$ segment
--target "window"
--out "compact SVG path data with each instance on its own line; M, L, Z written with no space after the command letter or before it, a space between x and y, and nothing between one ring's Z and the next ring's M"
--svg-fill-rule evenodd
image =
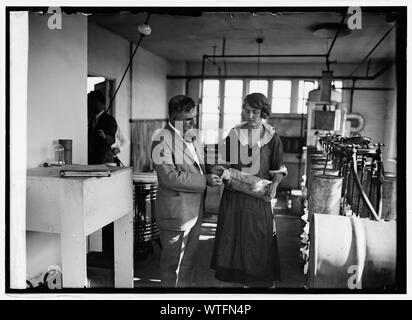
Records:
M251 80L249 83L249 93L261 93L265 95L267 98L268 94L268 81L266 80Z
M271 103L271 113L307 113L307 104L308 96L310 91L318 88L318 82L313 80L269 80L253 79L249 80L237 79L235 80L203 80L203 91L202 110L200 127L204 132L204 140L206 144L214 144L226 136L229 130L242 121L241 115L243 99L245 93L259 92L265 95ZM338 91L342 86L342 81L335 81L332 83ZM219 128L223 130L219 134Z
M115 100L111 101L114 95L115 85L115 80L110 79L100 76L93 76L89 75L87 78L87 94L94 90L99 91L105 96L106 102L106 111L115 118L116 111L115 113L116 102Z
M332 85L335 89L337 91L342 92L343 83L344 82L340 81L335 80L337 81L332 81Z
M299 89L298 100L297 113L307 113L307 101L309 96L309 92L312 90L317 88L317 82L313 81L300 80L299 83Z
M243 97L243 80L225 80L225 86L224 90L225 96L224 95L223 132L223 137L225 137L230 129L241 122L241 114Z
M87 93L89 93L91 91L95 90L95 85L98 84L105 82L107 80L103 77L98 77L88 76L87 79Z
M272 113L290 113L291 109L291 95L292 81L288 80L273 80L272 103Z
M216 143L218 138L219 120L219 116L220 112L219 107L219 80L205 80L203 83L203 91L201 123L201 127L205 134L204 139L205 143Z

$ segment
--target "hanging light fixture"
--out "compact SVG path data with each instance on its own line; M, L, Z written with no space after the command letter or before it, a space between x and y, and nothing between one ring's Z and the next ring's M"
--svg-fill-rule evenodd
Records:
M263 38L257 38L256 40L258 44L258 55L257 72L257 77L260 78L260 61L261 49L261 45L263 41Z

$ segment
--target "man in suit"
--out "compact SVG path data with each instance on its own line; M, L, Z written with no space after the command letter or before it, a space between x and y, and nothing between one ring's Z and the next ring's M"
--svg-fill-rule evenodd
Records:
M88 164L95 164L114 163L114 157L110 146L115 142L115 138L117 129L117 125L116 121L112 116L105 112L106 102L105 96L99 91L91 91L88 95L88 114L89 118L88 133Z
M197 110L193 101L189 96L179 95L172 98L169 102L169 123L153 138L152 151L152 157L158 180L158 187L156 203L156 218L160 231L160 239L162 246L162 251L160 263L161 279L162 285L168 287L187 287L192 285L195 257L198 247L201 223L204 207L205 193L207 185L212 186L220 185L222 181L220 177L214 174L206 174L203 153L203 148L198 139L193 133L196 125Z

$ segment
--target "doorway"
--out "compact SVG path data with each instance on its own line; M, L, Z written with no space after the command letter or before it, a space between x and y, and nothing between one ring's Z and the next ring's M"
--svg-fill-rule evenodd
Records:
M113 266L112 256L113 248L113 236L112 223L102 229L100 229L88 236L87 246L88 258L88 272L92 273L91 277L93 278L93 274L103 274L107 277L107 272L112 272ZM115 80L107 78L103 76L93 75L88 75L87 80L87 94L94 90L99 91L104 95L106 103L106 112L115 118L115 99L110 105L115 89Z
M89 75L87 78L87 94L91 91L95 90L99 91L103 93L106 99L106 109L109 108L107 111L111 116L115 117L115 100L113 101L111 107L110 104L111 100L114 94L115 86L115 80L106 78L107 77Z

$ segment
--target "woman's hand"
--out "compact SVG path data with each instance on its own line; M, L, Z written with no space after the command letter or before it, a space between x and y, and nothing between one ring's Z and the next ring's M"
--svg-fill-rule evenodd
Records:
M210 168L210 173L220 176L222 176L223 171L224 173L225 168L221 165L215 165Z
M276 197L276 193L278 184L274 183L272 183L271 187L268 193L269 194L266 194L263 198L263 200L269 202Z
M280 170L276 171L269 171L269 172L272 176L272 180L273 182L271 186L270 190L267 195L264 196L264 201L270 201L276 197L276 194L277 188L279 184L282 180L284 176L284 174L287 174L287 170L286 167L283 166Z
M222 184L222 179L218 176L214 174L207 174L207 185L211 187L213 187L218 186Z
M231 176L230 171L229 169L225 169L222 174L221 176L222 180L226 180L229 181Z

